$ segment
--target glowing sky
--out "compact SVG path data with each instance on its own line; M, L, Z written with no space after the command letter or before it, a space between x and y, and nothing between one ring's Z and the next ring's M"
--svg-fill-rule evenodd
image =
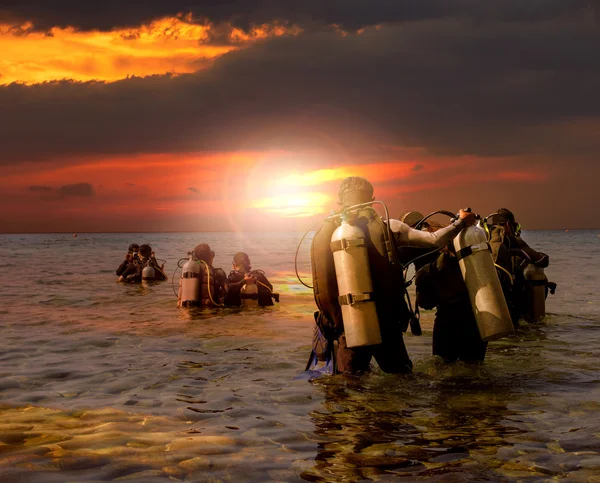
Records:
M103 2L102 15L94 16L94 8L62 1L51 10L33 1L0 11L0 232L302 229L337 207L337 187L345 176L365 176L376 186L376 197L387 202L394 217L411 208L424 212L468 206L485 215L504 205L514 210L525 228L599 228L600 219L597 215L600 144L600 66L591 60L600 45L597 10L586 2L574 2L568 7L549 0L525 13L509 0L502 10L467 1L457 10L432 3L428 9L409 1L396 8L383 1L352 2L352 8L323 10L312 0L289 8L266 0L254 11L247 2L230 2L226 7L200 1L185 9L172 2L150 2L146 9L119 13L119 3Z

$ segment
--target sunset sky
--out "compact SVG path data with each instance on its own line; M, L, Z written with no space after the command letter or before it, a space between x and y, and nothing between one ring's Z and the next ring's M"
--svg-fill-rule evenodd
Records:
M540 228L600 228L600 61L600 6L590 0L396 0L157 0L124 6L120 0L6 1L0 3L0 232L171 231L207 231L305 229L336 207L337 187L345 176L365 176L375 185L375 196L388 204L392 217L412 208L424 212L470 206L484 216L503 206L512 209L525 230Z

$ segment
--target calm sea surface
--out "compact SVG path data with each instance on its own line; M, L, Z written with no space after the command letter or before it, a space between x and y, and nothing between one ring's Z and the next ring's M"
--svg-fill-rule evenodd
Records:
M233 233L133 234L27 235L0 235L0 482L169 481L453 481L600 481L600 231L530 231L522 235L533 247L549 254L552 262L546 273L559 287L546 303L549 314L541 324L524 326L515 336L490 343L484 366L442 365L431 356L432 312L423 314L423 337L404 336L416 370L409 376L385 375L378 371L362 377L335 376L313 377L303 371L309 355L314 304L311 291L299 284L294 275L294 251L302 233L237 234ZM114 272L130 243L151 243L171 278L178 259L199 242L208 242L216 253L215 265L230 271L232 254L242 249L250 254L254 268L264 269L281 297L281 303L269 309L194 311L177 309L171 281L145 286L117 285ZM300 269L307 274L309 241L301 249Z

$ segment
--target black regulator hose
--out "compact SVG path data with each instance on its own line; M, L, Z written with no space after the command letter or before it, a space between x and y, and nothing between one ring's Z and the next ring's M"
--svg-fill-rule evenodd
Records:
M439 210L433 212L429 214L423 218L416 224L414 228L419 229L426 220L433 216L437 214L442 214L446 215L451 218L456 218L456 214L446 210Z
M179 295L175 289L174 285L175 275L178 269L183 267L180 264L182 260L189 260L186 258L180 258L182 259L178 260L176 267L173 274L172 281L172 288L174 293L177 298Z
M453 219L457 218L456 214L446 210L438 210L429 214L423 218L416 224L414 228L417 229L428 219L433 216L437 214L443 214ZM412 264L420 259L427 257L438 252L445 247L440 247L423 254L422 254L412 259L405 264L405 267L408 267ZM412 283L418 272L417 270L412 278L406 284L407 287Z
M315 223L304 233L299 242L296 250L294 262L295 272L297 278L301 284L310 289L313 289L314 287L305 283L301 278L299 274L297 264L298 254L302 244L307 235L319 224L335 215L331 215L327 217L320 220Z

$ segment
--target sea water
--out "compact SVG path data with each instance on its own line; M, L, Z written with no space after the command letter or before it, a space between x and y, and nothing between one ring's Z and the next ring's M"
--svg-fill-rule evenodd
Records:
M423 336L405 335L405 342L415 365L412 375L387 375L376 369L364 376L318 376L304 372L310 349L315 306L311 291L296 279L293 256L302 233L244 233L78 234L0 235L0 482L140 481L147 482L192 481L555 481L600 481L600 231L531 231L522 233L531 246L550 255L547 277L559 287L547 300L547 316L541 323L524 325L515 335L490 343L483 366L444 365L431 356L432 312L422 314ZM254 268L264 270L281 298L279 304L265 309L178 310L172 282L177 261L199 242L209 243L216 254L215 265L229 271L234 252L248 251ZM169 281L143 285L117 284L115 272L130 243L151 243L157 257L165 260ZM300 275L310 285L309 237L301 247L298 263Z

